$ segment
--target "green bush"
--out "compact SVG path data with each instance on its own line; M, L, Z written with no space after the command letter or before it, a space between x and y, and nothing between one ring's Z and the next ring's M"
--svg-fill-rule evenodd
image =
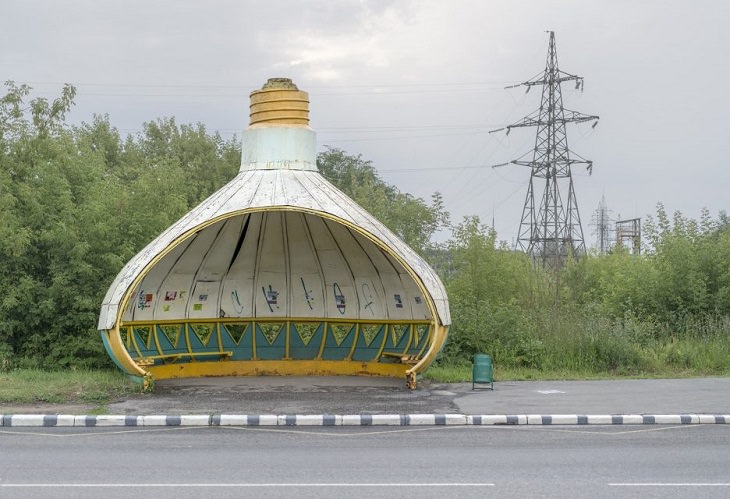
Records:
M0 372L9 372L14 368L15 364L14 354L11 347L4 343L0 343Z

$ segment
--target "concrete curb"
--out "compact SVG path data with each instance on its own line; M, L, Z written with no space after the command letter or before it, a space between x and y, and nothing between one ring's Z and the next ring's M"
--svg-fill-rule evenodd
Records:
M123 415L61 415L15 414L11 415L0 415L0 427L65 427L174 426L407 426L440 425L463 426L514 425L682 425L705 424L730 424L730 415L702 414L649 415L645 414L603 415L556 414L550 415L525 414L519 415L476 415L448 414L366 415L186 415L145 415L141 416Z

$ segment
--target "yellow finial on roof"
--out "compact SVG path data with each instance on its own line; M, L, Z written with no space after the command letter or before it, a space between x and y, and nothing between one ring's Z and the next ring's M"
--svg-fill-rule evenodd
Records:
M285 78L270 78L262 88L250 93L250 127L263 127L284 125L289 126L300 126L309 127L309 104L308 93L298 89L291 79Z

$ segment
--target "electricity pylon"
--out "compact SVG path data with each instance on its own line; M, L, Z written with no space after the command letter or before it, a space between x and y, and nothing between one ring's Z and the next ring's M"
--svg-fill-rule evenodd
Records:
M575 81L575 89L583 89L583 78L560 70L558 64L554 32L549 30L549 46L546 66L543 74L533 79L507 88L526 86L528 92L532 86L542 86L542 98L539 110L506 128L508 134L514 128L537 126L536 140L531 161L513 160L512 164L527 166L532 170L522 215L517 244L534 258L536 262L546 268L561 269L568 257L577 257L587 253L571 173L571 165L586 164L590 174L593 163L573 153L578 159L571 158L566 132L566 123L578 123L592 121L595 128L599 117L568 110L563 107L561 86L562 82ZM540 187L543 191L536 200Z
M604 255L608 254L611 250L612 244L612 239L611 235L612 229L612 224L609 213L610 211L607 207L605 199L603 195L600 202L594 213L593 221L596 228L595 233L597 237L597 247L599 254Z

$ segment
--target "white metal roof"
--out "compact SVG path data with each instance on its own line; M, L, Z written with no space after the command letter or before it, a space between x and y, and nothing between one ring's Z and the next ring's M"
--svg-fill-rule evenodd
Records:
M375 312L364 289L380 289L379 319L438 320L443 326L451 323L445 289L433 269L397 236L324 178L316 168L316 135L308 125L308 96L287 79L271 79L262 89L251 94L251 124L243 133L241 170L237 176L166 230L129 261L116 277L103 300L98 326L100 330L113 329L118 320L144 320L228 317L223 294L225 288L238 302L239 291L249 299L251 317L272 307L257 294L264 284L264 300L275 299L280 292L289 293L281 299L289 305L271 313L296 315L311 304L314 293L322 297L320 308L310 312L324 318L347 311L346 319L361 318L358 314ZM258 230L247 240L256 245L239 254L235 247L245 236L244 224L253 219L259 220ZM270 217L271 231L267 226L270 212L302 212L302 217ZM359 309L345 306L345 287L360 305ZM119 312L125 299L129 300L125 314ZM336 273L333 269L337 261L344 262ZM425 305L422 298L430 299L433 309ZM244 217L253 213L264 213L263 217ZM324 288L330 288L335 294L324 294ZM132 301L131 293L136 293L137 302ZM316 221L325 220L324 227Z
M371 215L331 184L318 171L279 168L275 169L260 168L247 170L242 168L241 172L230 182L199 205L162 233L126 264L112 284L103 301L98 326L100 330L113 328L119 316L119 308L126 293L141 274L149 271L160 257L190 235L214 222L249 211L268 210L293 210L327 217L358 228L358 232L375 242L379 242L386 251L397 258L419 279L432 299L441 324L447 325L451 323L446 292L439 278L431 267L405 243Z

